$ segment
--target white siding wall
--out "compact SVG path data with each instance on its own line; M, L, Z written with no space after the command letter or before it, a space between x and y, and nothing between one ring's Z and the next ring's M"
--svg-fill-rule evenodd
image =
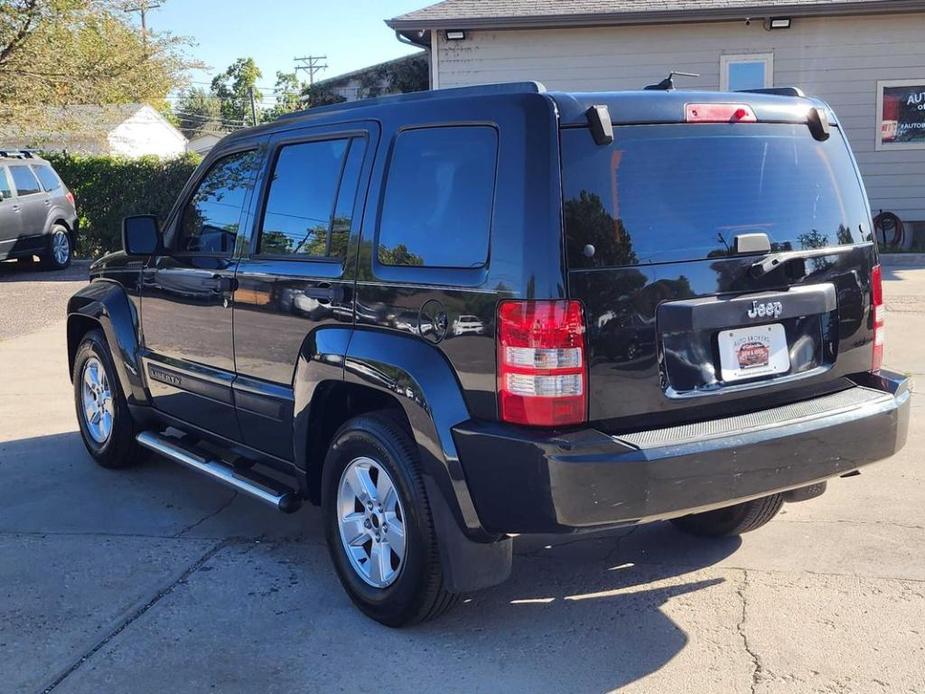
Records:
M138 157L146 155L154 155L165 158L178 156L186 152L186 138L154 109L149 106L144 106L133 115L115 128L108 136L108 140L111 153L130 157Z
M439 87L536 79L552 90L631 90L664 78L671 69L700 73L700 78L677 78L677 85L687 88L719 89L721 54L774 52L774 85L799 87L830 102L841 120L860 164L875 215L880 208L892 210L908 221L925 221L925 150L875 151L877 80L925 78L925 14L904 15L809 19L795 19L790 30L765 31L760 20L746 27L745 22L575 29L492 31L468 31L466 40L448 42L440 36L437 60Z

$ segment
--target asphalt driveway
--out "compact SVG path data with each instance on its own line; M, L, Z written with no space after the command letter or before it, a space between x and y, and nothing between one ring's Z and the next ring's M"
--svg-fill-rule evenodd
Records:
M900 455L853 478L835 481L822 499L788 506L772 524L739 540L697 542L660 523L593 538L517 538L513 579L500 587L474 595L443 620L398 632L364 619L341 590L329 562L314 508L285 517L161 459L145 458L132 470L111 472L93 466L77 435L64 349L63 306L85 272L37 274L0 267L0 691L113 692L466 691L596 692L618 688L640 692L923 692L925 684L925 400L915 401L909 445ZM925 269L897 268L887 271L887 363L925 379Z

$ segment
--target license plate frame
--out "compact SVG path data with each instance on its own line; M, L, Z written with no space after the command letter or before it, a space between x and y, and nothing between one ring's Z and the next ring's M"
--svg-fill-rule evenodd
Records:
M725 329L718 333L718 342L721 371L721 380L728 383L761 377L786 374L791 368L789 349L783 324L771 324Z

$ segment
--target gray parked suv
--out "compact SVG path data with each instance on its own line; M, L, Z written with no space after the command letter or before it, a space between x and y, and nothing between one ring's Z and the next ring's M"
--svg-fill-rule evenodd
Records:
M22 151L0 151L0 260L38 255L44 267L51 269L61 269L68 266L76 243L77 219L74 197L48 162L30 152Z

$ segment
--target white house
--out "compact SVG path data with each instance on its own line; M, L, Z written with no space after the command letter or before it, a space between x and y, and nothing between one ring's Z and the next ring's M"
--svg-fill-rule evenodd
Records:
M206 132L190 139L187 144L187 151L196 153L204 157L223 137L223 134Z
M895 212L906 224L908 246L913 231L925 234L925 0L447 0L386 21L402 38L427 48L431 54L432 88L537 79L550 89L589 91L635 89L664 79L671 70L699 73L699 77L676 77L678 88L738 90L757 87L796 86L829 102L837 113L859 161L875 216L880 209Z
M5 146L93 154L110 154L131 157L154 155L166 158L177 156L187 152L187 141L184 135L149 104L76 105L48 110L48 122L33 130L28 124L14 131L0 132L0 140Z

